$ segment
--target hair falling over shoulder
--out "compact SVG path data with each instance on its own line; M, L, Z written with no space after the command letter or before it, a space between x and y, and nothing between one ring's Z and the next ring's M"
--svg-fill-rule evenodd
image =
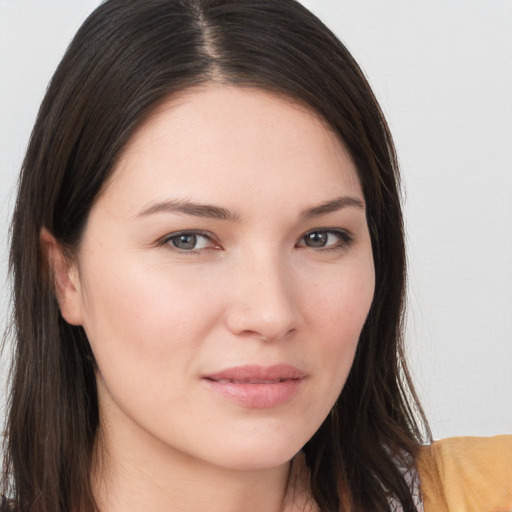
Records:
M75 512L96 510L90 479L99 422L94 358L83 328L68 324L60 315L51 268L40 247L41 229L50 231L66 253L72 255L80 243L89 212L131 135L150 113L170 95L210 81L258 88L291 98L317 112L343 142L355 162L366 201L376 276L375 296L359 342L355 361L342 393L326 420L303 450L311 473L311 490L322 512L357 510L389 511L391 497L406 511L416 510L404 472L412 466L419 445L431 437L406 366L402 335L405 281L405 254L398 168L392 139L381 110L363 74L345 47L324 24L295 0L107 0L89 16L75 36L52 79L40 109L23 164L11 230L10 268L13 291L13 323L10 334L14 345L4 455L2 494L12 497L12 509L5 502L2 509L24 512Z

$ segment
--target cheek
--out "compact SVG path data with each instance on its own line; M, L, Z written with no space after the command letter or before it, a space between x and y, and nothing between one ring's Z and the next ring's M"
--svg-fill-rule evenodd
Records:
M178 364L187 365L186 357L199 345L218 315L215 301L210 300L207 281L190 273L186 274L156 267L151 271L135 262L117 261L115 265L95 267L86 284L84 296L85 319L84 326L100 369L105 374L118 368L120 374L128 374L137 367L137 373L143 372L168 374L170 368Z
M356 262L357 264L348 266L322 280L322 285L316 284L315 289L307 294L303 291L304 295L309 297L310 304L309 308L311 321L317 323L317 328L324 333L323 339L336 339L357 342L362 327L366 319L373 299L375 284L373 261L369 257L367 261Z
M305 415L310 421L309 436L319 427L329 413L342 391L352 366L360 334L372 302L374 288L373 265L369 265L362 268L342 271L332 274L330 280L323 280L323 286L316 286L307 294L309 304L306 324L310 326L309 336L304 340L303 353L309 357L313 367L317 369L312 378L314 382L314 394Z
M322 381L323 392L326 399L326 410L330 409L341 392L352 365L360 334L367 317L373 299L374 289L374 273L373 260L369 257L359 259L359 260L322 279L317 279L315 286L306 294L305 289L300 292L308 298L308 305L305 309L308 313L306 323L312 327L310 343L315 347L310 352L316 359L316 364L323 369L319 377Z

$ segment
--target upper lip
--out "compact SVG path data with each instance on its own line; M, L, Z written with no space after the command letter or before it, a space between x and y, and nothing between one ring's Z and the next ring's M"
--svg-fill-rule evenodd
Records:
M303 371L289 364L278 364L269 366L251 365L238 366L229 368L213 373L205 375L204 378L215 381L227 381L245 383L266 383L277 382L285 380L300 379L304 378L306 375Z

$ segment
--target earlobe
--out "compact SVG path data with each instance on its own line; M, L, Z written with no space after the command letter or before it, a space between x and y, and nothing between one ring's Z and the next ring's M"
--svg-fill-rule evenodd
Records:
M77 266L65 254L62 248L53 235L46 228L42 228L40 236L41 249L49 270L49 276L53 281L56 296L62 316L69 323L75 325L82 325L83 321L82 314L82 297L79 276Z

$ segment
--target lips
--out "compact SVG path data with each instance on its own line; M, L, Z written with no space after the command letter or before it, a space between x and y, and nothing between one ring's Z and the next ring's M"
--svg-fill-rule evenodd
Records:
M243 380L237 379L212 379L219 383L236 383L259 384L272 384L285 381L286 379L267 380L263 379L241 379Z
M287 364L279 364L266 367L253 365L233 367L214 373L206 375L203 379L213 392L244 407L258 409L274 408L283 405L293 399L299 391L306 377L305 373L297 368Z
M240 366L231 368L215 373L207 375L206 378L216 381L224 380L238 382L246 382L250 383L252 381L256 383L261 382L277 382L292 379L299 379L304 377L305 373L293 366L286 364L279 364L266 367L255 365Z

